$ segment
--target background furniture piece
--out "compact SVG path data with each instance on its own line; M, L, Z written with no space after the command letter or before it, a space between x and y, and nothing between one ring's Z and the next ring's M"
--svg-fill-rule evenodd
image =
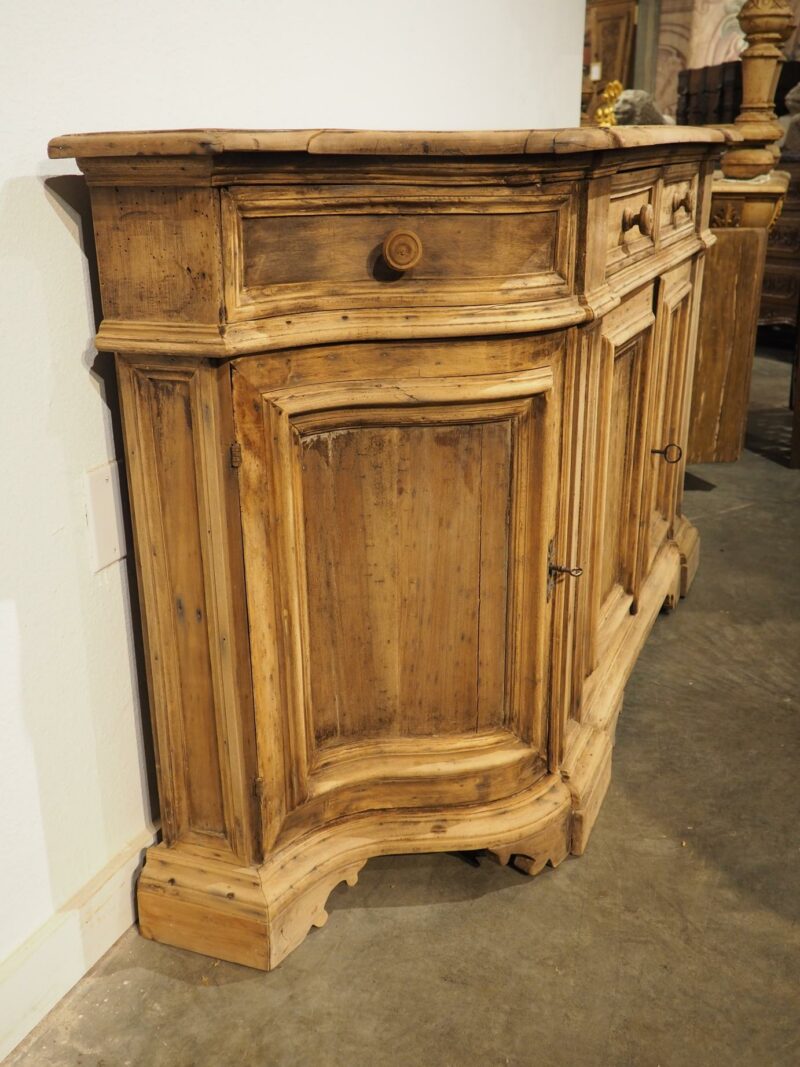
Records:
M599 98L605 86L614 81L620 82L624 87L630 87L633 74L638 0L587 0L584 47L584 62L581 109L583 122L592 122Z
M738 59L715 65L684 70L678 73L678 102L676 120L677 124L700 125L718 125L734 123L742 105L742 62ZM774 109L777 116L786 114L785 96L800 80L800 60L784 61L780 69L774 96Z
M688 458L689 463L734 461L739 458L743 446L767 244L767 233L779 212L789 182L788 174L773 169L777 154L774 144L783 134L774 112L773 99L783 58L779 47L794 26L791 9L784 0L765 5L757 0L748 0L738 15L748 43L741 57L741 108L733 126L726 127L731 141L722 158L722 173L715 177L710 222L720 239L708 258L705 304L698 339L698 355L691 407Z
M719 227L714 230L717 240L708 255L702 314L699 329L687 459L688 463L711 462L732 462L739 458L743 446L758 321L759 302L766 250L767 230L761 226L741 229Z
M271 969L324 920L326 896L343 879L352 885L367 858L385 853L484 848L531 874L584 850L610 778L612 744L626 680L658 612L688 590L698 562L699 535L681 512L683 462L712 172L723 135L713 130L627 128L456 134L359 131L189 131L76 135L51 141L51 156L75 156L90 185L103 308L97 347L116 351L156 739L164 841L150 850L138 886L140 925L145 936L257 967Z
M763 287L758 319L760 324L787 326L794 330L797 345L798 313L800 306L800 159L781 155L780 169L789 175L789 183L781 211L769 232Z

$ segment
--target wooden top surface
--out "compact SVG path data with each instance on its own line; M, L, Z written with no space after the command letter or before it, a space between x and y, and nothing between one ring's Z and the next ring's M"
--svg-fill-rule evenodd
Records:
M47 152L51 158L137 156L215 155L229 152L303 152L318 154L425 156L561 154L665 145L724 143L732 138L718 128L658 125L654 126L587 127L540 130L476 131L383 131L326 129L318 130L241 130L213 129L92 133L64 135L50 141Z

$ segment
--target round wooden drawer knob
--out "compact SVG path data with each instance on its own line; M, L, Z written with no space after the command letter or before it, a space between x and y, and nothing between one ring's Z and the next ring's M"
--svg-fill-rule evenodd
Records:
M673 214L677 214L682 207L689 216L693 213L694 199L691 189L687 189L684 193L675 192L673 199Z
M622 228L624 232L637 226L643 235L648 237L652 236L654 229L654 212L651 204L648 203L641 206L638 212L634 212L633 209L627 208L624 210L622 218Z
M383 241L382 250L383 258L389 266L398 271L405 271L417 265L422 255L422 242L416 234L409 230L396 229L388 234Z

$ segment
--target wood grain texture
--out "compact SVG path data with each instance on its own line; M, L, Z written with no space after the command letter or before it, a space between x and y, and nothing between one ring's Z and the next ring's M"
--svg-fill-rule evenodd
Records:
M97 335L98 348L137 354L221 359L312 344L350 340L403 339L542 332L594 321L630 291L669 268L676 254L687 256L702 251L709 239L698 218L715 146L683 141L660 148L636 132L636 167L611 138L606 151L567 158L557 155L436 157L317 154L294 152L161 156L95 156L79 160L91 187L105 313ZM403 228L423 247L418 262L408 270L393 270L381 252L388 234ZM697 192L692 212L673 208L675 199ZM576 243L579 220L592 218L583 246ZM605 272L595 255L604 242L608 252ZM576 131L587 144L598 131Z
M380 131L346 130L246 130L206 129L176 131L144 131L74 134L52 138L47 149L51 158L76 158L196 155L214 155L230 152L303 152L327 154L430 155L516 155L522 153L565 153L647 145L724 143L725 132L709 128L679 126L620 127L610 131L584 128L570 129L503 131Z
M451 733L502 725L505 715L506 582L511 500L512 427L510 417L485 423L350 427L302 436L303 496L312 503L305 516L310 654L316 661L310 697L316 740L389 733L399 736Z
M686 441L702 257L709 244L710 177L719 136L706 130L580 130L442 134L341 131L181 131L66 139L53 153L79 152L92 189L106 315L97 338L117 350L166 840L149 852L138 890L142 932L158 940L269 970L327 920L326 897L342 880L352 885L368 857L395 852L483 848L530 875L585 849L609 782L614 731L627 678L662 606L674 607L697 570L699 539L681 512L681 465L668 469L652 450ZM399 230L420 257L408 270L381 260L386 237Z
M112 320L136 319L145 306L149 320L159 319L172 323L217 323L222 303L218 195L209 189L156 187L123 187L97 186L92 193L92 206L104 317Z
M473 368L496 365L522 345L502 340L436 347L368 346L360 350L360 381L330 382L329 350L302 357L310 379L301 386L270 387L274 366L238 360L234 376L237 433L243 444L241 475L244 535L252 645L257 658L272 664L273 640L261 619L282 630L279 660L255 677L257 711L292 751L290 782L268 779L275 810L289 815L314 789L315 767L327 742L356 738L453 736L498 726L544 750L545 653L548 612L541 585L545 578L547 533L554 525L555 486L548 465L555 455L558 406L553 343L544 346L538 366L525 371L438 377L436 356L444 354ZM420 780L413 803L424 805L430 793ZM281 501L269 517L263 513L263 501ZM351 810L352 790L344 790L339 803ZM528 364L537 361L527 344ZM383 377L369 379L370 366Z
M219 371L196 362L162 361L142 363L120 359L117 365L125 431L126 451L132 494L137 566L144 602L151 705L156 728L162 822L167 843L186 840L250 860L261 851L253 838L251 792L254 744L246 633L241 601L234 598L242 583L241 546L234 518L238 504L237 491L223 465L218 436L230 407L229 393L219 387Z

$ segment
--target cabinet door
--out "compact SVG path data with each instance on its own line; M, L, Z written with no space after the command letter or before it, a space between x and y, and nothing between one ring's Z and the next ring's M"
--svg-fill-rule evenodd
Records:
M590 669L594 668L612 643L629 614L635 611L642 570L642 495L645 454L650 442L646 431L648 391L654 340L653 288L652 284L629 297L605 318L602 328L599 376L594 528L591 571L593 615Z
M545 773L548 656L547 547L553 533L564 335L544 339L336 346L236 360L233 375L249 617L261 769L265 786L265 844L359 810L432 806L509 795Z
M685 413L687 398L687 363L692 294L692 263L685 263L660 278L657 306L657 343L654 355L649 445L645 497L649 524L647 549L644 562L646 572L651 568L661 544L673 534L679 489L682 484L685 461L682 457L670 462L687 448L687 430Z

